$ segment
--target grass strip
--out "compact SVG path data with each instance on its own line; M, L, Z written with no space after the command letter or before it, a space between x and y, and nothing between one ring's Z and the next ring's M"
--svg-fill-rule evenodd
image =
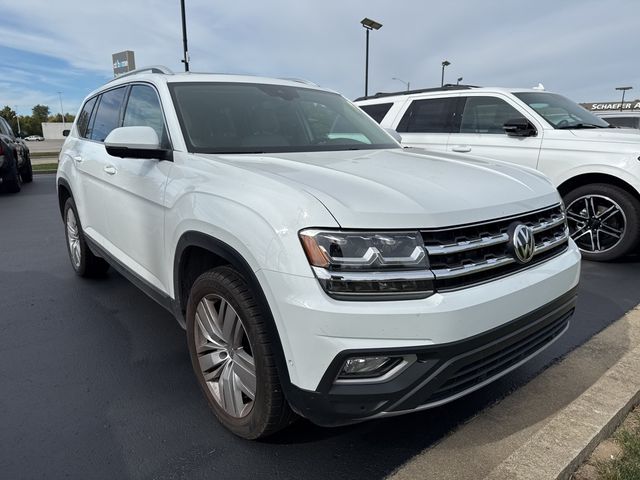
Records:
M622 455L609 461L598 463L597 467L601 480L636 480L640 479L640 413L637 411L632 413L633 419L631 427L627 429L620 429L614 436L615 441L619 444L622 449Z

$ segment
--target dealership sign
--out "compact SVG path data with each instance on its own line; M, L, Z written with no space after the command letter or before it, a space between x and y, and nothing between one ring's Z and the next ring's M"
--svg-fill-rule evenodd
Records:
M624 104L611 102L603 103L582 103L581 105L588 110L593 111L640 111L640 100L636 100L631 102L625 102Z
M114 76L117 76L126 73L130 71L135 70L135 59L133 51L128 50L112 54L112 60Z

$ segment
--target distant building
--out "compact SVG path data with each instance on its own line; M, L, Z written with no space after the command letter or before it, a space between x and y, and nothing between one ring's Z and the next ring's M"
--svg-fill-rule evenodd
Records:
M44 122L40 125L42 126L43 137L48 140L51 139L64 139L63 132L64 129L70 129L73 123L74 122L68 122L64 123L58 122Z
M602 112L612 111L635 112L640 112L640 99L628 102L624 102L621 106L621 102L609 102L587 103L580 103L584 108L595 113Z

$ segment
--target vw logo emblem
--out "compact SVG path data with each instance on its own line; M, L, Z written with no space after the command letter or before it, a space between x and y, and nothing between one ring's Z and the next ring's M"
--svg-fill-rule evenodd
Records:
M517 262L523 264L530 262L534 255L535 247L535 241L533 229L521 223L518 223L511 226L509 230L509 246Z

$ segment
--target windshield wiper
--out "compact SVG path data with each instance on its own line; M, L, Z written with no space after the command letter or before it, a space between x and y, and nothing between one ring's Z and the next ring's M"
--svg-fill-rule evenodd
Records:
M579 124L572 125L568 125L557 127L555 128L560 129L580 129L601 128L609 128L605 126L604 126L587 123L577 123Z

